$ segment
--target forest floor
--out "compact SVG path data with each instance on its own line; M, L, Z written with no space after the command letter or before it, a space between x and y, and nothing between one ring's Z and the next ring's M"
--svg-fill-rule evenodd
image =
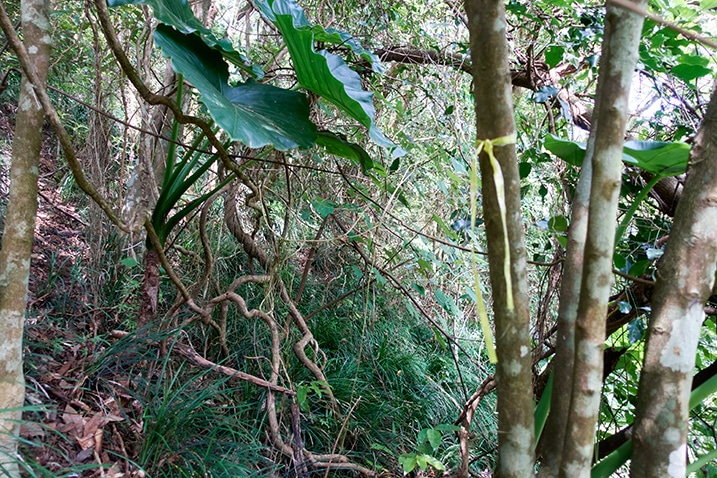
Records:
M123 410L133 406L131 397L126 392L127 376L105 377L105 383L115 383L114 394L94 386L87 369L97 365L97 356L108 344L100 337L102 320L97 319L108 312L98 310L86 278L80 275L78 266L89 259L89 248L84 237L89 226L83 221L75 204L61 196L63 189L58 181L70 176L54 153L56 146L51 135L46 133L40 157L39 200L32 256L24 350L26 383L25 421L21 428L22 451L26 476L101 476L111 478L143 476L141 471L131 471L126 459L132 455L128 442L136 442L142 430L141 424L131 420ZM14 104L0 103L0 221L4 223L9 187L8 167L10 163L14 113ZM137 436L127 438L127 430L132 430ZM120 422L130 426L117 427Z

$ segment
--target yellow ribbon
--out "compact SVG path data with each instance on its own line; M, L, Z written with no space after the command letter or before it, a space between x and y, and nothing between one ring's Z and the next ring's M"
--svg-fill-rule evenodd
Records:
M514 303L512 289L512 278L510 266L510 253L507 227L504 180L501 167L494 155L494 147L516 143L516 135L514 133L497 139L480 140L476 141L477 152L472 161L470 176L471 230L475 228L477 205L477 195L478 183L477 174L478 166L477 161L481 151L485 150L489 158L493 173L493 178L500 212L504 238L504 276L506 284L506 308L510 311L514 310ZM478 312L482 329L485 337L488 356L491 363L498 363L491 329L480 287L480 281L475 256L475 245L472 246L471 261Z

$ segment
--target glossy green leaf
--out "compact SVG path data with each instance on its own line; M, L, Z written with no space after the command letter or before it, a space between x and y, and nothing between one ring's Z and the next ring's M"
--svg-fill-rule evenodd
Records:
M313 146L317 137L316 126L310 121L308 99L302 94L251 81L235 86L228 85L229 74L227 65L219 52L208 47L195 35L185 35L169 27L158 25L155 35L155 40L165 56L171 59L173 69L184 76L200 93L200 99L206 106L215 122L234 140L240 141L251 148L273 145L279 150L287 150L298 147L305 148Z
M545 51L545 60L549 67L552 68L559 64L563 59L565 48L562 46L554 45L550 45Z
M534 420L536 447L540 438L549 414L552 397L553 383L553 372L549 376L541 397L534 411Z
M319 131L316 144L325 148L328 153L344 158L348 159L360 166L364 174L368 173L375 166L369 154L359 145L349 141L332 132L326 131Z
M405 473L410 473L416 466L416 453L411 453L409 454L403 454L399 455L398 460L402 467Z
M445 467L439 460L432 456L423 454L425 455L417 455L417 461L419 465L424 464L420 467L424 472L428 466L425 465L429 465L435 469L440 471L444 471Z
M630 440L623 444L593 467L591 471L591 478L608 478L624 464L629 459L632 452L632 441Z
M312 205L317 212L322 218L326 218L326 217L334 212L336 208L335 204L329 201L326 201L322 199L317 199L312 201Z
M629 313L632 309L632 305L629 302L625 301L619 301L618 304L618 309L621 313L625 314Z
M706 454L700 457L696 460L687 466L687 476L692 476L693 473L697 473L701 468L711 465L714 467L717 462L717 449L713 449L713 450ZM706 474L702 476L710 477L715 476L714 474Z
M139 5L147 5L152 8L155 18L162 23L173 27L180 32L186 34L199 34L206 45L221 52L223 57L253 76L262 76L261 70L253 68L249 63L247 58L236 50L227 38L218 38L206 27L196 17L190 7L187 0L107 0L108 7L117 7L130 4Z
M558 216L554 216L549 219L547 224L549 229L552 231L560 233L566 232L568 229L568 219L564 216L560 215Z
M675 142L627 141L624 145L624 152L630 157L636 160L634 164L644 170L652 174L663 176L667 176L681 174L685 172L689 157L690 147L687 143Z
M713 394L717 393L717 375L714 375L703 383L694 389L691 393L689 402L689 406L690 410L691 410L711 396Z
M519 173L520 179L524 179L529 175L532 170L533 167L531 163L527 162L523 162L519 163Z
M678 63L682 64L693 65L697 65L707 67L710 61L705 57L697 55L682 55L677 58Z
M128 258L124 258L119 262L122 264L127 267L131 268L137 266L138 264L137 260L135 258L131 257L126 257Z
M334 44L349 48L355 54L366 60L370 63L373 70L378 73L383 73L384 69L377 55L365 48L351 35L347 32L329 28L325 29L319 25L315 25L311 28L314 35L315 41Z
M624 144L623 155L623 160L655 175L667 176L680 174L685 171L689 156L690 146L685 143L679 143L639 141L629 141ZM574 142L561 139L549 134L545 139L544 146L552 153L573 166L580 166L585 156L586 144L581 142Z
M372 101L373 94L364 90L359 75L348 67L341 57L323 50L317 52L314 48L315 35L312 24L306 19L303 9L293 0L256 0L256 7L279 29L289 50L300 85L331 102L368 129L371 139L381 146L391 148L396 146L384 136L374 123L375 111Z
M580 142L575 142L564 140L552 135L549 135L545 138L544 145L546 149L564 161L574 166L581 166L585 155L586 143Z

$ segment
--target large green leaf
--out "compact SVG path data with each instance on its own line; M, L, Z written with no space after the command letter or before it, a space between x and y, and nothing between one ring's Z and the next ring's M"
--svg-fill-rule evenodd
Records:
M172 26L181 33L187 34L198 33L209 47L219 50L226 59L253 76L263 76L261 69L253 68L246 57L234 49L230 41L225 38L219 39L197 19L186 0L107 0L108 7L117 7L130 4L141 4L150 6L153 10L155 18L164 24Z
M675 142L671 143L667 142L629 141L624 144L624 152L628 155L636 160L635 164L642 169L648 172L656 175L665 176L675 175L684 173L686 169L690 150L690 145L685 143Z
M183 34L172 28L159 24L155 33L155 40L165 56L171 59L173 69L184 76L200 93L200 99L205 104L216 123L229 134L232 139L239 141L252 148L258 148L267 145L274 145L277 149L286 150L297 147L306 148L314 146L317 135L316 126L310 121L308 100L303 94L251 81L235 86L228 85L229 74L227 65L218 51L209 47L195 34Z
M316 141L317 145L322 146L331 154L348 159L361 167L363 173L366 174L375 167L374 163L368 153L359 145L348 141L344 138L332 132L326 131L320 131Z
M650 173L660 176L676 175L685 172L689 155L690 147L687 143L679 143L639 141L629 141L624 144L623 153L623 161L636 166ZM586 147L585 143L564 140L548 134L544 142L545 148L563 160L574 166L580 166L584 158Z
M340 57L324 50L317 52L314 48L315 35L312 24L308 22L301 7L293 0L256 0L256 5L265 16L280 30L291 56L300 85L331 102L368 129L371 140L384 147L395 147L374 124L375 109L372 102L373 94L363 89L359 75L347 66Z
M371 51L363 47L352 35L347 32L331 28L324 29L321 25L313 25L312 30L316 42L329 43L349 48L355 54L368 61L371 65L373 70L378 73L383 73L384 69L378 56Z
M544 145L546 149L564 161L574 166L581 166L585 155L586 147L586 143L580 142L574 142L561 139L551 134L545 138Z

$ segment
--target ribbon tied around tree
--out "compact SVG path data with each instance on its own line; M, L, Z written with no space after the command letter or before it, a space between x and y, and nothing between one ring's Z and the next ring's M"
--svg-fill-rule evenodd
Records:
M502 225L504 241L504 254L503 261L506 292L506 308L510 311L514 310L514 304L512 288L512 278L510 264L510 252L507 228L505 193L504 180L501 167L494 154L494 147L507 145L516 143L516 135L513 133L496 139L476 140L477 151L473 158L470 173L470 197L471 219L471 232L473 233L475 229L477 206L478 174L478 158L481 152L485 151L490 161ZM472 242L471 260L477 307L481 326L486 342L487 353L491 363L498 363L491 328L481 290L479 276L475 256L475 241Z

